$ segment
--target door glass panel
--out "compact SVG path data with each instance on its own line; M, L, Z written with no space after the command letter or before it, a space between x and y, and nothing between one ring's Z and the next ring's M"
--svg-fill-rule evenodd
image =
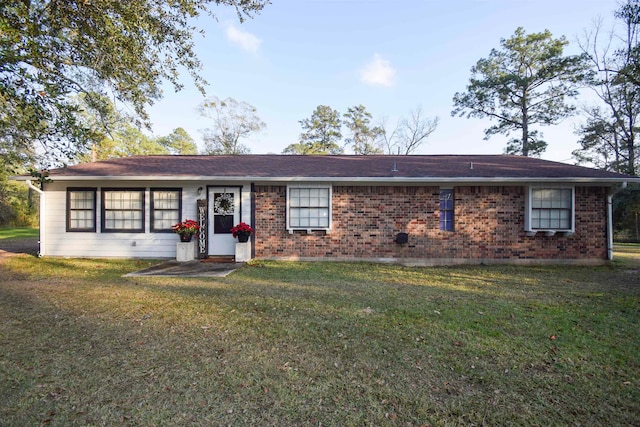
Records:
M234 202L234 194L230 193L214 193L214 201L213 205L214 211L214 233L219 234L231 234L231 229L233 226L235 205Z

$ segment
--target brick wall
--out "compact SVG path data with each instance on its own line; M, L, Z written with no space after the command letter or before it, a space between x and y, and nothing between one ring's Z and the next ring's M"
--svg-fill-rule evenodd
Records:
M455 187L455 232L439 231L439 188L422 186L333 186L332 231L328 234L322 231L288 233L286 229L286 186L259 186L255 186L255 254L257 258L287 257L367 259L391 258L398 259L489 259L504 260L539 259L606 259L606 187L575 187L575 234L571 236L560 234L546 236L540 233L530 238L524 231L524 210L525 188L505 186L467 186ZM409 244L400 245L393 241L398 232L408 232Z

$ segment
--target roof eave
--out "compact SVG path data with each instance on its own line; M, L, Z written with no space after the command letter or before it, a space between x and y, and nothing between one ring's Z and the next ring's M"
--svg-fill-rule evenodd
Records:
M488 183L492 184L503 183L515 183L520 184L533 182L576 183L584 183L615 184L625 182L640 182L640 178L624 177L607 177L603 178L587 177L332 177L328 176L322 177L292 177L288 176L276 177L250 176L193 176L185 175L175 176L169 175L147 176L86 176L56 175L48 178L54 181L107 181L111 182L116 181L214 181L237 182L241 181L260 182L344 182L367 183L405 183L409 184L448 183L458 183L479 184ZM33 176L12 176L11 180L22 181L33 180Z

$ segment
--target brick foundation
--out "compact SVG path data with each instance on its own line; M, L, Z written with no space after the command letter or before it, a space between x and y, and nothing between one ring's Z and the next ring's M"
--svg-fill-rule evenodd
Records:
M524 227L525 188L514 186L455 186L455 232L439 231L439 188L434 186L333 186L332 229L329 235L322 231L288 233L286 229L286 186L268 186L256 185L255 190L255 258L279 258L409 260L490 260L494 261L535 260L607 260L606 213L606 187L575 187L575 234L570 236L560 233L549 237L540 232L534 236L527 236ZM409 243L401 245L393 242L398 232L409 233Z

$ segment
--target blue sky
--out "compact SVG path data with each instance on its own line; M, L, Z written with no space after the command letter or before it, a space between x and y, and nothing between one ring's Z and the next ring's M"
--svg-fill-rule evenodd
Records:
M609 29L616 0L453 0L449 1L369 0L274 0L259 16L240 24L231 9L216 8L217 20L200 18L198 24L206 33L204 37L196 36L196 50L203 63L202 75L209 83L207 94L244 101L256 107L258 115L267 125L266 129L245 141L253 153L280 153L288 145L297 142L301 130L299 121L310 116L318 105L328 105L344 114L350 106L364 104L377 120L386 116L390 123L419 106L427 117L439 117L441 124L416 154L494 154L503 152L506 137L496 136L485 142L483 131L491 121L450 116L454 93L464 91L470 76L470 68L499 44L501 38L509 38L520 25L529 33L549 29L556 38L564 34L571 43L566 53L579 53L575 40L599 17L603 18ZM196 110L203 98L184 73L185 89L177 93L167 84L164 97L149 110L155 135L163 135L178 127L184 127L201 146L201 130L211 126ZM554 127L541 128L549 146L542 158L571 163L571 153L577 146L573 129L578 120L572 119Z

